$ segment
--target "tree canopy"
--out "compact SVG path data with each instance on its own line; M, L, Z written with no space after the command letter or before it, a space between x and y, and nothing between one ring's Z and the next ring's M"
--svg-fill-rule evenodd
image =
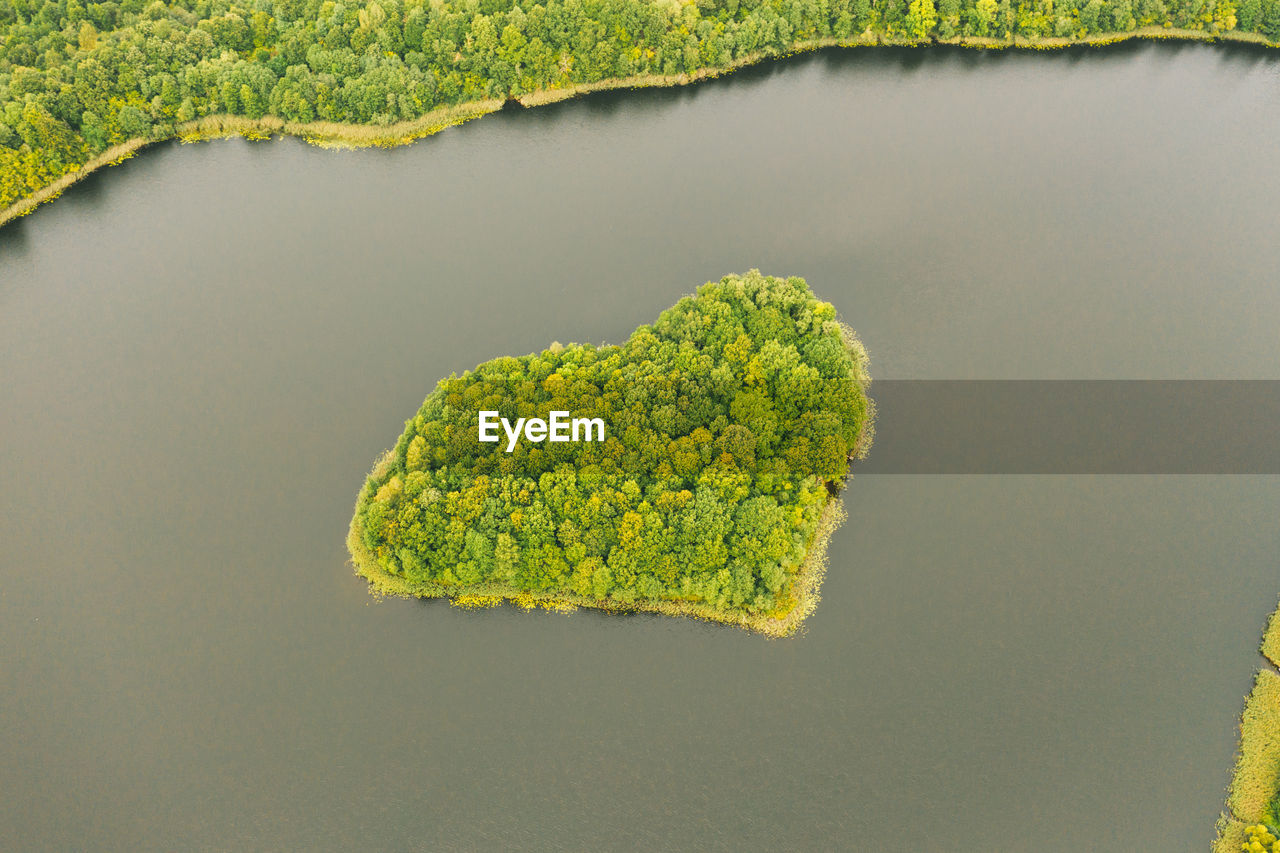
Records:
M518 358L498 358L440 382L360 492L350 542L358 569L372 580L397 578L396 590L425 595L538 593L601 606L685 602L711 613L737 613L774 619L787 615L799 602L796 583L807 562L823 512L870 434L872 407L866 395L865 355L856 338L799 278L772 278L753 271L705 285L618 346L570 345ZM566 443L482 443L477 433L479 411L499 411L504 418L545 417L555 409L605 421L605 441Z
M1211 33L1246 31L1280 42L1280 0L910 0L523 0L101 0L0 0L0 211L29 196L125 140L168 138L186 122L212 115L381 126L419 118L436 108L518 96L612 79L693 73L818 43L857 40L1080 37L1161 25Z

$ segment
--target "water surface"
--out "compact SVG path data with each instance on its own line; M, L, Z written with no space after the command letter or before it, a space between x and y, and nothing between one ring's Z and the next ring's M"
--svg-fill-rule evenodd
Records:
M618 341L702 281L749 268L804 276L864 337L876 376L899 379L1280 379L1280 243L1274 230L1280 187L1280 62L1252 51L1150 45L1048 55L886 50L820 53L684 90L607 94L535 110L503 112L399 150L331 153L290 141L160 145L0 232L0 764L0 829L17 849L885 849L976 850L1205 849L1221 805L1260 630L1280 588L1280 476L859 476L847 491L850 520L833 540L823 600L804 635L783 642L667 617L458 612L439 602L372 601L346 562L343 538L360 479L441 375L557 341Z

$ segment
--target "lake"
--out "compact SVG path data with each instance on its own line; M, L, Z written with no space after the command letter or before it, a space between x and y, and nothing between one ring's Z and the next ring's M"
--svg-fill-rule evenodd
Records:
M699 622L652 616L459 611L442 602L375 601L349 566L343 541L361 479L439 378L492 357L573 341L618 342L703 281L750 268L803 277L861 333L878 379L1279 379L1280 56L1243 49L1145 44L1051 54L889 49L818 52L682 90L609 93L542 108L504 111L395 151L327 152L296 141L165 144L91 178L0 234L0 767L0 829L15 849L1037 850L1206 850L1222 804L1261 631L1280 591L1280 477L1255 475L854 475L819 606L801 636L778 641Z

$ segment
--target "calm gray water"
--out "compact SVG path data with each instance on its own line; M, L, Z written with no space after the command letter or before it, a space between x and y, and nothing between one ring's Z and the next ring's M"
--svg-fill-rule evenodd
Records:
M360 479L439 377L500 354L529 352L554 340L618 341L702 281L749 268L803 276L863 334L879 378L1280 378L1280 238L1280 60L1251 52L1167 45L1054 55L871 51L817 54L683 91L624 93L489 117L400 150L330 153L293 141L165 145L95 177L0 235L0 835L12 849L861 850L1205 850L1220 808L1262 625L1280 590L1280 476L858 476L852 481L821 604L804 635L783 641L666 617L459 612L440 602L373 601L347 565L343 539Z

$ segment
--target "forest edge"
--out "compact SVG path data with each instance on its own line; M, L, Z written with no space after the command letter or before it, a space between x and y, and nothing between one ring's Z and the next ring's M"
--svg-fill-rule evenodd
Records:
M252 140L270 139L273 135L295 136L320 147L344 149L402 146L467 121L501 110L509 101L502 99L487 99L433 109L415 120L385 125L372 125L319 121L294 123L271 115L258 119L232 115L211 115L176 125L172 136L131 139L109 149L54 182L0 211L0 227L35 210L99 169L127 160L147 146L176 138L185 143L240 136ZM599 91L682 86L713 78L766 61L829 48L887 46L910 47L940 45L987 49L1022 49L1055 50L1078 46L1104 46L1136 39L1239 43L1270 47L1280 47L1258 33L1234 31L1210 32L1153 25L1126 32L1093 34L1082 37L1015 37L1011 39L971 36L938 39L887 38L880 35L847 39L829 37L799 42L784 52L760 51L723 65L670 75L642 74L531 92L512 99L524 107L540 106Z

